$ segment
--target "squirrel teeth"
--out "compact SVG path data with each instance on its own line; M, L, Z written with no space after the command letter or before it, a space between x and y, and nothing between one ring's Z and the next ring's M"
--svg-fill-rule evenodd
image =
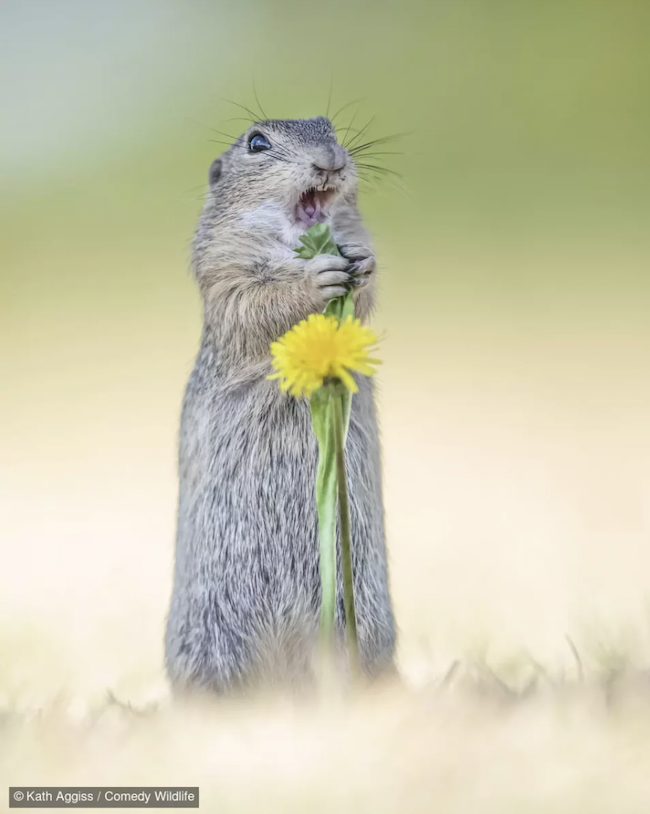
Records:
M300 196L297 208L297 220L308 228L317 223L323 222L327 219L328 213L327 207L335 194L335 190L328 188L321 190L311 188Z

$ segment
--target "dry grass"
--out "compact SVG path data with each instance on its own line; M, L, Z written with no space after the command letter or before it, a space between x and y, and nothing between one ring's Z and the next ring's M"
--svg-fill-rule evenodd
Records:
M550 676L531 664L520 671L519 682L507 683L486 666L457 663L434 683L422 688L385 688L353 698L333 700L318 705L270 699L178 706L165 699L138 706L112 696L86 708L64 697L43 710L4 710L1 721L2 745L0 774L6 784L199 784L203 810L218 812L271 811L294 812L500 812L588 812L592 814L646 814L650 805L650 676L639 671L612 669L586 674L579 680Z

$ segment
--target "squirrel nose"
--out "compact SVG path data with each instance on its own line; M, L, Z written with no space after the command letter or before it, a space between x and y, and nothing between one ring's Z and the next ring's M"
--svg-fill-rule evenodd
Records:
M333 147L320 152L314 157L312 166L319 174L328 173L339 173L344 169L346 162L345 153L341 150L335 150Z
M343 166L336 166L331 169L325 169L315 164L314 163L313 168L318 179L317 185L320 187L329 185L337 182L342 176Z
M345 165L342 163L333 163L326 166L322 166L322 162L312 164L314 170L320 175L327 174L338 174L343 170Z

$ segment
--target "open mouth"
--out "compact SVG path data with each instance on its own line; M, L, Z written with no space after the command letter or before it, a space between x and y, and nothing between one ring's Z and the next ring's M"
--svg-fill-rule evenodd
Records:
M324 222L328 216L329 212L329 207L336 194L335 190L331 188L320 190L311 188L301 195L297 207L297 219L299 223L304 224L305 228L309 228L315 224Z

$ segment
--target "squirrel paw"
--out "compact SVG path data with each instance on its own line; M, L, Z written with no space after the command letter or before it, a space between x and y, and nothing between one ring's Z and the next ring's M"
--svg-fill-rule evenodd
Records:
M342 256L352 263L349 268L351 275L351 283L353 287L360 288L368 285L372 276L376 270L376 259L371 249L360 244L345 244L337 246Z
M353 282L353 276L349 260L344 257L323 254L305 262L305 272L324 301L344 295L348 292Z

